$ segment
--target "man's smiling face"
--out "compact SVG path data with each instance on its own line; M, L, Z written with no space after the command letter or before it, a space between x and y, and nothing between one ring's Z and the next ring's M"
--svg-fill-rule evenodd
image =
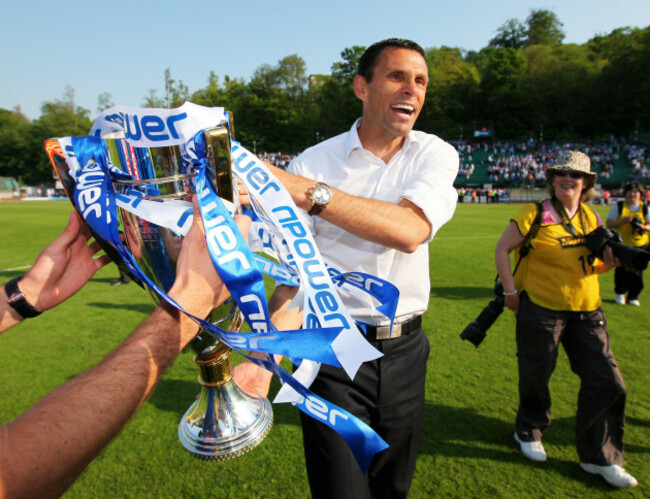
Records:
M380 54L377 64L374 69L372 80L368 82L361 76L355 76L355 92L357 96L363 103L363 127L369 127L373 133L378 133L384 135L389 139L404 137L411 131L422 108L425 98L428 79L428 69L424 58L416 51L403 48L387 48Z

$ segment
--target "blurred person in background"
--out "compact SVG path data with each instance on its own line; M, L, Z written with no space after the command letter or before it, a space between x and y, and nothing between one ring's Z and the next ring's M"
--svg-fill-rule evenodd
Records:
M643 201L645 194L643 187L637 182L631 182L624 187L624 195L625 199L614 204L610 210L606 221L607 227L615 229L621 234L624 244L646 250L650 248L648 230L650 230L650 218L648 214L648 205ZM642 271L633 271L622 266L615 269L615 300L617 304L624 305L640 306L639 296L644 286Z

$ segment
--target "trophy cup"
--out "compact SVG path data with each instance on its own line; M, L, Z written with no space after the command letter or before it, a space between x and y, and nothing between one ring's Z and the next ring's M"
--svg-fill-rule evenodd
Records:
M204 330L200 330L189 346L195 353L194 360L199 369L198 381L201 386L200 394L181 419L178 430L179 439L184 447L196 458L211 461L222 461L242 455L256 446L263 440L271 428L273 416L270 402L261 396L253 397L245 393L233 382L230 360L230 349ZM193 172L186 164L181 146L149 147L132 147L121 132L103 136L112 163L134 180L114 180L113 186L117 195L135 189L143 199L165 203L176 203L187 200L194 193ZM124 232L126 244L143 272L165 292L169 291L175 279L175 264L183 238L170 230L143 219L124 209L118 207L118 213ZM207 177L221 198L234 202L234 188L230 158L230 137L228 124L204 130L204 146L210 165ZM242 315L234 302L230 299L213 311L206 320L228 331L239 331L243 323ZM46 147L52 163L70 199L75 184L64 158L48 140ZM121 268L126 267L111 246L104 243L111 250L110 254ZM159 295L150 291L155 300L160 301Z

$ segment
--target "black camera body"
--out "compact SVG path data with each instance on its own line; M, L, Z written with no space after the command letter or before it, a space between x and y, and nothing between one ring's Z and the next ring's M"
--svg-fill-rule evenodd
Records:
M502 283L498 280L494 286L493 291L496 297L491 301L488 304L474 321L468 325L460 335L461 339L469 341L477 347L485 339L487 330L491 327L504 310L505 298L503 294L504 290Z
M634 217L630 223L634 232L640 235L644 233L645 231L642 226L643 224L642 220L638 217Z
M640 272L645 270L650 260L650 252L624 244L620 235L617 231L602 226L589 233L586 237L586 247L599 259L604 260L603 254L606 247L610 247L615 257L619 259L626 268L632 271Z
M599 259L604 260L603 254L606 247L611 247L614 256L620 260L626 268L638 272L644 271L650 260L650 252L623 244L620 234L616 231L602 226L586 235L586 247ZM504 289L501 282L497 280L493 290L495 297L481 312L474 322L469 324L460 335L461 339L469 341L477 347L485 338L488 330L502 313L505 305Z

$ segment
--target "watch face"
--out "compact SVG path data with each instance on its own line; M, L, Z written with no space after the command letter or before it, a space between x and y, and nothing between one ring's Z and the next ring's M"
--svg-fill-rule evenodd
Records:
M331 199L331 191L327 187L322 185L319 185L314 188L313 193L313 198L315 203L319 205L324 205L328 204Z

